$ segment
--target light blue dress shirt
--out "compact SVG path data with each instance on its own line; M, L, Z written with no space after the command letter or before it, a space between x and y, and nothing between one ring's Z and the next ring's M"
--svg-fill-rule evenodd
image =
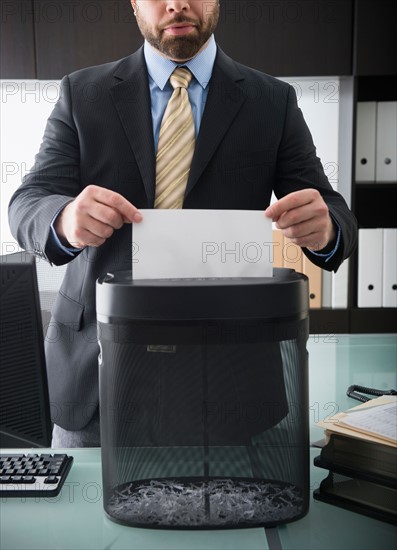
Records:
M149 87L150 91L154 141L156 152L161 123L165 109L173 92L169 79L176 67L181 66L187 67L194 76L188 88L188 94L192 109L194 120L196 137L198 133L208 93L208 85L211 77L216 54L216 43L213 35L212 35L206 48L191 60L183 64L179 64L160 55L145 41L144 48L144 54L149 76Z
M187 67L194 76L188 88L188 93L193 113L196 137L198 134L208 94L208 86L212 73L216 55L217 46L213 34L209 40L207 47L192 59L181 65L161 55L145 40L144 47L144 55L149 77L149 86L151 102L151 109L155 152L157 147L162 118L168 102L173 92L169 79L176 67L181 66ZM70 255L74 256L80 249L64 247L57 236L52 224L51 236L58 248ZM335 248L329 254L321 254L311 251L314 255L323 257L328 261L334 254L339 246L340 238L340 228L338 228L338 234Z

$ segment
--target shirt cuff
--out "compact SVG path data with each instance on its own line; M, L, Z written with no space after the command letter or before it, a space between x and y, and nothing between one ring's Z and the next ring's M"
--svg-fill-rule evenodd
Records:
M57 249L61 252L65 253L73 257L83 249L72 247L68 247L63 245L60 240L54 228L54 224L58 216L62 209L57 212L52 221L50 227L49 240L51 245Z
M341 235L341 230L339 224L338 225L336 221L337 231L338 231L337 236L335 247L334 246L333 250L328 253L319 253L312 250L309 250L310 253L318 257L325 258L325 262L327 262L331 259L338 249L340 243Z

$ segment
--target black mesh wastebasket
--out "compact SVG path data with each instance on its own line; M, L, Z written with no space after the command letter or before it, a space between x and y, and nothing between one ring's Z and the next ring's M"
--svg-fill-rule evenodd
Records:
M309 497L307 340L308 336L308 282L305 276L288 269L274 269L274 277L261 279L149 280L132 281L130 272L111 273L97 282L97 313L100 348L99 369L102 461L104 510L111 519L127 525L160 528L236 528L274 525L298 519L307 513Z

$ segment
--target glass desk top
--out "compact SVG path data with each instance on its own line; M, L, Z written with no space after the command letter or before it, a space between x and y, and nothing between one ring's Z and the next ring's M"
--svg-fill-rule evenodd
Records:
M74 463L60 495L54 498L3 498L0 502L0 550L17 549L137 549L141 550L172 549L198 549L261 550L272 549L361 550L394 549L397 545L397 529L389 524L311 499L309 514L301 520L272 529L252 529L201 531L178 531L129 528L110 521L103 513L100 449L70 449L64 451L74 456ZM397 388L397 335L312 335L309 340L310 437L312 442L322 437L323 431L313 424L317 421L359 403L345 396L347 387L353 383L381 389ZM311 469L311 494L328 472L312 466L314 457L319 454L319 449L310 449Z

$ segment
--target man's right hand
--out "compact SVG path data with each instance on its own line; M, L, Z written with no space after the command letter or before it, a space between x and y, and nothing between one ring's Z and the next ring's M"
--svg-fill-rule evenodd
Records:
M121 195L108 189L93 185L89 185L71 202L62 210L55 221L54 228L59 238L64 245L76 248L83 248L87 246L98 247L113 235L114 231L121 228L126 223L139 222L143 219L138 209L134 206Z

